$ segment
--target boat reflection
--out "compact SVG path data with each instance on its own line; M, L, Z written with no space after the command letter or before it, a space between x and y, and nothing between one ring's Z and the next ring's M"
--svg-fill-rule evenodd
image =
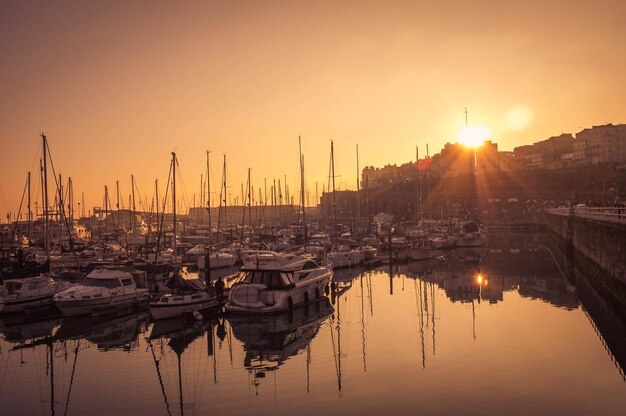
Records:
M4 316L0 318L0 335L8 342L15 345L24 344L39 339L50 337L59 326L63 319L61 316L48 318L42 317L31 316L24 314L16 314L8 316Z
M228 318L234 337L242 343L245 352L244 367L249 371L258 396L258 386L267 373L276 371L291 357L295 356L301 351L306 351L308 364L310 360L310 344L322 325L330 316L334 310L328 299L324 297L316 302L296 308L292 311L270 316L234 316Z
M444 290L448 298L454 302L470 303L481 302L497 303L504 300L504 293L508 291L517 291L521 296L540 300L569 310L578 308L580 302L573 288L567 281L555 260L546 235L533 233L518 233L511 238L511 233L495 233L490 234L489 242L484 249L464 248L452 251L446 254L445 261L436 261L429 264L411 263L402 270L408 277L417 278L423 281L433 283Z
M137 347L139 334L144 332L147 325L149 315L148 311L142 310L143 311L134 312L118 315L99 317L83 316L72 317L64 319L61 325L54 336L55 340L61 341L74 340L86 340L96 345L99 350L104 351L119 349L129 351Z
M147 340L148 346L151 352L165 405L167 413L171 415L170 404L164 382L160 364L164 353L163 344L165 343L175 354L177 358L179 409L181 415L184 415L185 404L184 403L184 391L182 377L182 373L188 371L188 369L182 370L181 359L183 354L193 342L200 339L210 327L212 333L213 321L190 320L185 317L157 320L152 328L151 334ZM211 341L209 344L209 355L213 355L212 346ZM157 358L157 350L160 350L160 358ZM212 341L212 337L208 338ZM160 344L155 347L155 344Z

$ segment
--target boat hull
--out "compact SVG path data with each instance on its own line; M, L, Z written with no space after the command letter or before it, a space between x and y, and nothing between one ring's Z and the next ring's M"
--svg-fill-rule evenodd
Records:
M326 294L327 288L332 278L333 272L329 272L301 284L289 290L260 290L256 302L238 302L236 296L237 289L236 286L231 289L231 294L228 302L225 306L226 312L241 314L273 314L292 309L296 306L308 303L321 298Z
M55 305L61 312L65 316L76 316L88 314L96 314L103 311L110 310L147 302L149 297L148 290L139 290L135 293L127 294L117 296L87 299L79 299L73 300L65 299L55 301Z
M199 311L219 308L220 304L215 297L195 302L188 302L176 304L161 304L157 302L150 304L149 308L151 316L156 320L173 318L187 315L192 313L195 311Z
M48 306L52 304L53 293L42 296L40 296L28 299L19 299L15 300L7 301L0 303L0 314L5 314L22 312L26 310L38 307L44 306Z

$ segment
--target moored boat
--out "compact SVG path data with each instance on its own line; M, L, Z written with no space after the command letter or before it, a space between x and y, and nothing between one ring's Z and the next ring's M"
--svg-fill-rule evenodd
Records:
M21 312L29 309L51 304L54 295L58 292L66 289L71 285L67 282L56 281L46 276L37 276L20 279L6 279L0 287L0 313L8 313Z
M250 256L248 260L242 267L237 280L231 288L228 301L225 306L227 311L243 313L262 314L274 313L290 309L299 304L307 303L311 300L319 298L325 294L333 274L332 269L327 265L321 265L305 255L281 254L273 252L266 252Z
M175 292L162 295L157 301L149 303L150 313L155 320L165 319L183 316L191 314L196 311L211 309L216 309L220 306L220 302L217 297L213 292L208 292L204 283L198 279L185 279L177 274L168 281L167 286Z
M331 251L327 256L327 260L331 262L333 268L351 267L363 263L364 259L364 253L359 250L352 250L347 246L341 246L336 250Z
M145 271L128 271L115 268L101 267L92 271L78 284L58 293L54 297L54 305L66 316L74 316L86 314L97 314L147 301L149 296Z

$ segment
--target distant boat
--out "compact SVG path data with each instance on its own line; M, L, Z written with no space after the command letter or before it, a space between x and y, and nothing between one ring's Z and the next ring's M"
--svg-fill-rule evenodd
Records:
M474 221L468 221L467 223L463 224L462 229L457 238L457 245L460 247L479 247L485 245L486 239L478 223Z
M51 304L55 294L69 287L69 283L55 281L46 276L40 276L20 279L6 279L0 287L0 313L7 313L22 312L29 309L37 307Z
M115 268L107 268L103 267L92 270L80 283L54 295L54 305L66 316L74 316L86 314L96 314L105 313L110 310L128 306L148 301L149 296L146 279L146 272L142 271L131 272Z
M328 266L319 264L307 256L283 254L272 252L266 252L250 256L247 262L242 266L239 277L231 288L228 301L225 306L226 310L230 312L261 314L275 313L291 309L295 306L324 296L334 273Z
M230 253L222 252L215 252L210 255L210 269L217 269L222 268L231 267L235 264L237 260L236 256ZM197 261L197 265L200 270L205 270L205 256L203 255L198 257Z
M335 250L331 251L326 257L332 264L333 269L346 267L350 267L358 265L363 263L364 259L364 253L359 250L352 250L347 246L340 246Z
M430 240L426 239L419 239L408 251L408 256L413 260L424 260L431 259L437 256L438 252L432 245Z

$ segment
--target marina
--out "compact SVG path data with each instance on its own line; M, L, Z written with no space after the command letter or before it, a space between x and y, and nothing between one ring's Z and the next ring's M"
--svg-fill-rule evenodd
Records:
M549 409L550 413L605 414L626 405L623 394L626 345L623 336L624 323L617 313L600 317L596 312L608 308L578 270L567 273L567 259L544 233L496 232L482 250L467 248L453 250L440 259L382 266L369 270L362 267L336 271L329 296L284 313L250 316L208 313L202 321L190 317L152 321L145 308L104 317L45 317L38 321L34 315L2 315L0 397L6 414L107 414L116 413L189 414L211 412L227 414L276 414L334 412L353 414L373 412L448 414L462 410L466 414L503 413L520 415ZM27 401L11 401L8 397L32 397Z
M342 0L338 2L110 0L0 1L0 80L0 416L63 415L263 416L350 415L512 415L621 416L626 413L626 85L620 69L626 67L624 0L549 2L422 1Z

